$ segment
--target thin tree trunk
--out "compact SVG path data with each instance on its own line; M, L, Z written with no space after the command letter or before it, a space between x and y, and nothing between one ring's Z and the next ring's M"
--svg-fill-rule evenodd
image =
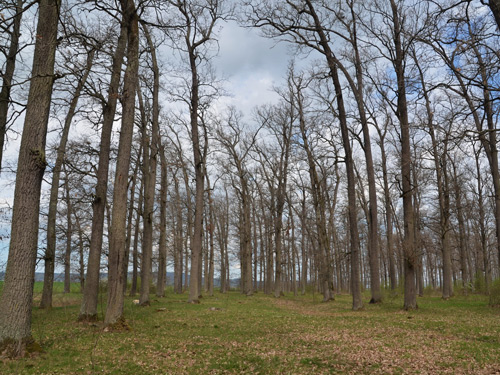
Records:
M438 146L438 142L436 138L434 122L434 113L431 107L431 102L426 85L424 74L419 65L417 57L413 51L413 58L417 67L424 97L427 116L427 125L432 144L432 150L436 175L436 179L438 191L438 198L440 210L440 227L441 245L443 257L443 282L442 299L449 299L453 294L452 271L450 233L451 235L449 200L447 162L447 149L448 137L440 142L444 148L442 154L439 156Z
M66 241L66 250L64 256L64 293L70 293L71 277L71 258L72 242L73 226L71 217L72 211L72 206L70 196L69 180L66 177L65 186L65 198L67 210L66 215L67 222Z
M130 190L130 196L128 212L127 225L127 231L125 249L124 272L126 279L124 285L124 294L126 293L128 276L128 272L130 256L131 239L132 235L133 218L135 209L135 194L137 182L137 174L140 162L140 157L142 149L140 148L137 154L137 159L132 178Z
M146 135L147 133L147 122L143 120L143 140L151 145L143 144L145 154L143 162L144 171L142 176L145 180L144 199L144 218L141 277L141 282L140 305L145 306L150 304L149 295L151 279L152 265L153 231L153 220L157 166L157 162L159 135L159 70L156 57L156 49L151 38L148 27L142 24L142 26L149 48L151 56L153 76L153 91L151 143ZM142 103L140 91L138 91L139 102ZM144 114L144 109L140 111Z
M139 193L136 216L136 221L134 231L134 239L132 249L132 278L131 283L130 296L134 296L137 294L138 280L139 256L138 252L138 248L140 233L140 224L142 215L143 197L143 190L144 186L141 182L141 185L139 189ZM137 154L140 155L140 152Z
M85 272L84 249L84 243L83 232L78 215L76 214L76 210L72 210L75 218L75 224L78 232L78 236L79 262L79 270L80 288L80 292L82 293L84 289L85 283Z
M19 42L22 17L24 12L23 8L24 2L23 0L18 0L16 4L16 13L13 20L13 28L10 34L10 46L6 56L4 71L2 75L3 80L2 84L2 88L0 92L0 172L1 174L2 167L3 151L8 119L8 109L10 100L10 96L15 69L16 59L19 49Z
M214 220L214 210L212 194L212 188L210 185L209 177L207 173L206 177L207 181L208 193L209 222L208 224L209 246L209 259L208 276L206 282L208 285L207 289L209 296L213 296L214 292L214 231L215 227Z
M338 74L338 69L334 55L329 45L328 39L325 33L318 16L310 0L305 0L314 21L315 30L319 38L318 42L321 46L326 57L330 73L335 90L338 114L340 124L343 146L345 154L345 161L347 178L348 210L351 241L351 282L353 301L353 310L358 310L363 308L360 279L360 268L359 257L360 253L359 244L359 236L357 222L357 213L354 166L347 122L347 117L344 104L342 89Z
M47 223L47 245L44 260L44 281L41 301L40 306L41 309L52 307L52 298L55 263L56 239L56 220L60 177L61 171L64 161L69 132L81 93L84 87L93 64L95 50L93 49L88 53L85 71L78 81L77 85L66 116L57 152L57 156L52 174L52 179L49 202L49 209Z
M158 251L159 255L158 268L158 272L156 294L157 297L164 297L165 295L167 264L167 220L166 216L167 212L168 176L168 167L165 153L164 146L160 144L159 150L161 166L161 176L160 199L160 226L159 247Z

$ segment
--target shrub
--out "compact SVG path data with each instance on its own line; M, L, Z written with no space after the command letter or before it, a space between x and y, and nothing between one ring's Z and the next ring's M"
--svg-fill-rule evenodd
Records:
M482 294L486 294L487 293L487 289L484 274L481 272L477 272L474 277L474 292Z
M500 279L496 279L492 284L490 289L489 298L489 305L491 306L500 307Z

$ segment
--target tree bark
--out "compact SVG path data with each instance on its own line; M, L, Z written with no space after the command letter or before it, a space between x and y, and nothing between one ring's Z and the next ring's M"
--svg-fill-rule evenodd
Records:
M124 296L123 291L123 284L125 279L123 269L125 239L126 235L127 198L128 186L128 178L134 125L135 105L135 96L138 84L139 46L138 14L133 0L121 0L121 4L124 21L127 27L127 66L124 77L122 100L122 120L114 189L111 230L111 242L109 252L108 295L106 312L104 322L106 326L121 328L125 323L123 313Z
M73 229L72 218L72 212L73 210L71 202L70 193L69 182L66 177L65 186L66 215L67 224L66 239L66 250L64 256L64 293L70 293L71 279L71 262L72 240Z
M413 195L413 191L411 175L411 154L409 125L407 105L404 63L404 54L401 39L401 35L400 14L395 0L390 0L392 13L393 31L395 54L393 64L397 80L397 116L400 123L401 135L401 167L403 210L404 232L403 250L404 260L404 310L411 310L417 308L416 293L416 273L417 259L415 245L413 209L412 199Z
M158 251L159 255L158 266L158 272L156 294L157 297L164 297L165 293L167 265L167 220L166 216L167 212L168 176L168 169L167 160L165 154L164 146L160 144L159 150L161 169L160 205L160 227L159 246Z
M9 357L21 357L32 348L31 319L35 267L38 244L39 210L41 185L46 164L45 155L45 147L54 75L55 54L57 45L57 33L60 4L59 0L41 0L39 4L39 15L37 27L37 37L33 59L32 73L24 125L19 154L15 188L10 245L2 295L0 297L0 353Z
M103 118L97 175L97 179L94 198L92 204L93 211L90 246L88 260L86 281L78 321L97 321L97 308L98 300L101 258L105 212L107 197L109 164L111 144L112 129L115 118L116 107L119 96L119 87L123 60L127 44L127 31L126 24L122 23L121 29L113 59L112 69L107 101L104 106L103 113Z
M150 305L149 294L151 280L152 264L153 232L153 221L156 179L157 171L157 162L159 135L159 71L156 56L156 50L147 26L142 24L144 32L149 48L151 56L153 75L153 91L151 141L147 135L147 122L145 118L144 110L140 110L143 115L143 150L144 154L143 167L143 177L145 181L144 198L144 217L141 278L140 306ZM141 97L140 92L138 92L140 99Z

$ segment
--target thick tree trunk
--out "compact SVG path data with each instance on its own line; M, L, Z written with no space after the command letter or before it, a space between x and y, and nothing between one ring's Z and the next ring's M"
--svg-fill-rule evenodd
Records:
M404 310L417 309L416 294L416 275L417 257L416 255L413 216L413 206L412 202L413 192L411 174L411 154L409 125L407 107L405 74L404 67L404 58L401 39L401 35L400 16L397 5L394 0L390 0L391 4L393 22L395 57L393 63L397 80L397 116L400 123L401 133L401 168L404 230L403 252L404 258Z
M59 16L60 0L40 0L39 5L39 15L36 33L37 37L33 59L32 74L17 169L9 253L2 294L0 298L0 353L9 357L20 357L32 348L31 319L35 266L38 244L39 212L41 185L46 164L45 155L46 138L54 76L55 55L57 44L57 31Z
M115 52L113 58L112 70L107 102L104 105L98 168L97 171L97 180L92 207L93 212L90 245L87 268L87 275L78 321L93 321L97 320L97 310L99 287L100 270L105 212L107 197L109 163L111 144L112 129L115 118L115 116L123 60L127 43L127 32L126 25L122 24Z
M128 46L127 53L127 66L124 77L122 100L122 121L114 187L112 220L111 227L111 242L109 252L109 264L107 308L104 321L105 326L121 328L124 323L123 308L124 299L123 288L125 277L123 270L123 263L125 254L127 202L128 180L135 115L135 96L138 84L139 48L139 39L138 16L133 0L120 0L125 23L127 27Z
M493 14L498 27L500 30L500 0L489 0L488 4Z

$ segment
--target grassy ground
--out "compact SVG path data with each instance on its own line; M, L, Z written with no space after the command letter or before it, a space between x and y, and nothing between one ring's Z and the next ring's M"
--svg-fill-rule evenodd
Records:
M187 296L168 294L168 298L154 299L150 307L135 306L130 298L126 299L125 313L132 330L127 332L104 332L100 324L92 325L77 323L80 295L56 293L54 300L56 307L49 311L34 309L33 326L34 338L44 347L45 353L35 358L0 362L0 374L276 374L500 374L500 310L488 307L486 297L473 295L444 301L437 296L419 298L419 311L405 312L401 310L402 301L401 297L387 297L381 305L367 305L364 311L351 312L351 297L341 294L334 302L323 304L319 295L286 296L278 300L260 293L247 298L234 291L226 295L217 294L213 297L205 297L199 305L186 304Z

